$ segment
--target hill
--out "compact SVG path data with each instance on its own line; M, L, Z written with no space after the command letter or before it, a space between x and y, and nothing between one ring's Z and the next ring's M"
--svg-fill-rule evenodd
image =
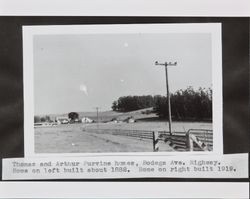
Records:
M125 112L109 111L100 111L99 114L99 121L102 122L107 122L115 119L119 121L123 121L129 117L133 117L136 120L141 119L154 118L158 118L158 116L154 113L153 112L153 107L149 107L151 108L147 108L129 112ZM79 118L87 117L92 119L96 121L97 119L97 113L95 112L78 112L79 116ZM66 114L53 114L47 115L53 120L55 120L56 117L68 116L68 113L64 113Z

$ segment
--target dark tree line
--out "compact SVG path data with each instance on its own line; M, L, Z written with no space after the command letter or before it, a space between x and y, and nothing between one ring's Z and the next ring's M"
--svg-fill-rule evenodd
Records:
M34 123L47 122L52 122L51 118L49 117L51 116L46 116L48 115L42 117L38 116L34 116Z
M125 96L121 97L116 101L113 102L112 106L112 110L117 111L125 112L137 110L141 109L155 106L155 100L153 96L149 95L145 96Z
M173 94L171 94L171 114L173 119L176 120L211 120L212 118L212 90L210 89L203 89L201 88L196 91L191 87L190 87L185 90L179 90ZM168 118L168 109L167 98L164 96L160 96L155 104L154 109L157 114L160 118Z
M199 88L198 90L194 90L191 86L184 90L179 90L173 94L171 94L171 104L172 118L175 120L212 120L212 91L210 88L208 89ZM161 118L168 118L168 105L166 96L157 95L153 96L148 95L146 96L127 96L121 97L116 101L113 102L112 108L114 111L118 111L125 112L137 110L145 108L153 107L156 114Z

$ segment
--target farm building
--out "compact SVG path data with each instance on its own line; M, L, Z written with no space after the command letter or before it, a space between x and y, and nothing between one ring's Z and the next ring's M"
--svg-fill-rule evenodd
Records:
M69 122L69 118L67 117L56 117L57 124L68 124Z
M87 117L83 117L81 120L82 123L92 123L93 121L93 120Z
M136 122L134 118L132 116L128 117L128 118L124 120L124 122L131 123L132 123Z

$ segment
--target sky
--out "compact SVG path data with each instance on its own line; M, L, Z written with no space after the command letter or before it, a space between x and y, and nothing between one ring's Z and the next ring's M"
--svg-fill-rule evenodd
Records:
M72 111L80 112L85 111L95 111L94 107L100 107L102 111L111 110L112 102L122 96L133 95L166 95L166 79L164 66L155 66L155 61L162 63L171 61L172 62L177 61L177 66L168 66L169 84L170 92L173 93L179 89L185 89L189 86L196 88L203 87L205 88L212 87L212 78L211 35L204 33L162 33L156 34L142 33L134 34L93 34L71 35L35 35L33 39L34 55L34 93L35 115L54 114L68 113Z

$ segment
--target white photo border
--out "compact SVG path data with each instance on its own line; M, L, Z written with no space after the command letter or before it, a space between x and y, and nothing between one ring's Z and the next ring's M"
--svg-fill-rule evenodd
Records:
M186 24L180 23L174 24L134 24L94 25L53 25L31 26L23 26L23 75L24 97L24 147L25 157L32 157L37 156L41 157L56 156L118 156L116 155L130 156L145 155L150 156L196 154L223 154L223 117L222 106L223 102L222 91L222 48L221 27L221 23L188 23ZM148 33L210 33L212 40L212 78L213 98L212 105L213 109L212 111L213 115L212 119L213 123L213 151L209 152L146 152L140 153L142 152L111 153L39 153L35 153L34 132L34 90L33 81L34 83L33 75L33 35L48 35L59 34L63 35L68 34L86 34L133 33L139 33L137 32Z
M94 199L121 198L134 199L143 198L147 199L168 198L192 198L196 199L207 198L245 198L243 199L249 198L249 183L245 182L193 182L34 182L0 182L0 194L1 198L39 198L37 199L46 198L61 198L78 199L88 198Z
M155 16L173 16L177 17L182 16L186 17L188 16L192 17L197 16L199 17L204 16L215 16L219 17L232 16L250 16L250 0L221 0L217 1L205 0L194 0L158 0L157 3L153 0L80 0L74 0L73 5L71 0L60 0L60 4L57 0L21 0L0 0L0 14L6 16L16 15L19 16Z

